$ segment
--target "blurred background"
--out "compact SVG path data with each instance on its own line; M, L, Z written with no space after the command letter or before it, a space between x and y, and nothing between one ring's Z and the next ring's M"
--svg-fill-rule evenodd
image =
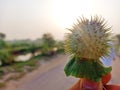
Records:
M112 35L111 37L114 43L117 56L116 60L113 63L113 76L112 83L120 83L119 77L120 73L117 71L119 67L120 63L119 59L120 55L120 27L119 22L120 24L120 11L119 13L120 8L119 6L120 0L0 0L0 90L66 90L77 80L72 77L67 78L64 73L64 66L66 63L69 56L64 53L63 42L64 38L64 34L68 32L67 28L71 28L76 19L82 16L89 18L92 16L97 15L104 18L107 21L108 25L112 27L111 31Z

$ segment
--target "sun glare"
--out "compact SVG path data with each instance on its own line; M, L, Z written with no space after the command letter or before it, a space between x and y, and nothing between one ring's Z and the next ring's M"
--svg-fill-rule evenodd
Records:
M91 0L55 0L54 9L54 15L56 23L58 23L61 27L65 28L69 28L75 21L78 17L83 15L87 17L89 16L91 11L92 5Z

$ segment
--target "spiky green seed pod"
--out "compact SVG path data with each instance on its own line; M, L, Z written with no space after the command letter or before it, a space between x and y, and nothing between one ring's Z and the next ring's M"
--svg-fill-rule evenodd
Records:
M97 17L99 16L93 16L95 17L91 17L90 21L89 19L83 17L77 20L78 21L76 25L75 23L71 29L69 29L71 33L67 33L65 37L65 51L71 54L73 54L78 57L80 58L84 58L88 60L100 60L98 59L102 56L105 56L108 52L109 47L108 42L109 42L110 30L112 28L107 27L104 19L102 18Z
M109 49L112 47L108 44L110 40L109 37L111 33L110 32L110 28L107 27L104 19L97 16L93 17L92 16L90 20L85 18L84 17L77 20L78 22L76 24L75 23L71 29L69 29L71 33L67 33L65 39L65 51L71 54L72 57L70 59L66 65L64 69L66 76L70 76L70 75L81 78L86 78L93 81L100 82L101 78L108 73L110 73L112 69L111 67L104 67L102 63L101 63L99 59L101 56L105 56L109 53Z

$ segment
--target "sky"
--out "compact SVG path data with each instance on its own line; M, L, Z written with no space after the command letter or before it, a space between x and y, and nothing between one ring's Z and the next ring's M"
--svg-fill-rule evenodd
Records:
M44 33L51 33L54 37L55 39L60 40L64 39L64 35L68 30L65 28L70 28L75 21L78 17L84 16L88 18L95 15L102 16L108 22L108 26L112 26L112 32L116 34L120 33L120 9L119 3L120 5L120 0L0 0L0 32L4 33L6 34L6 38L7 40L22 39L34 39L41 38Z

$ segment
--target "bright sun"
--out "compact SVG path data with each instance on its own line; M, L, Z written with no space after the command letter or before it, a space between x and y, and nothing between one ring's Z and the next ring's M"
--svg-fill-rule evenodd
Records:
M91 1L93 0L55 0L54 7L54 14L55 20L61 27L65 28L69 28L75 21L78 17L84 15L82 16L88 17L91 13L92 9L91 11L92 7L92 5Z

